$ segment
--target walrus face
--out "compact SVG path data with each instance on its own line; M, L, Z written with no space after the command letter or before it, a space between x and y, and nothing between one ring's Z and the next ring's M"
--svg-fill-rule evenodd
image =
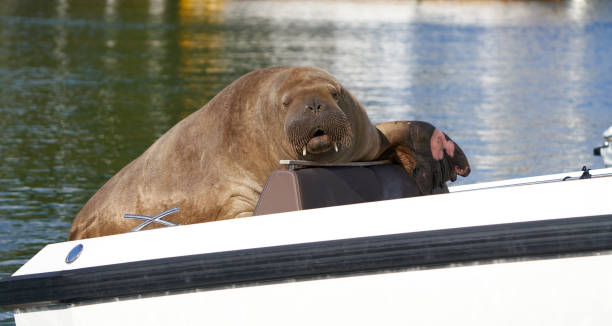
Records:
M314 160L327 154L338 152L351 146L352 140L352 133L350 120L340 106L340 86L324 83L323 84L306 88L300 87L297 92L289 92L284 96L282 105L287 111L284 128L290 143L299 155Z

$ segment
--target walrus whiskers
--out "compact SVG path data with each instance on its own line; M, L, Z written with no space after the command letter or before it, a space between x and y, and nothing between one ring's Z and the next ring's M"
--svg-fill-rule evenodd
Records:
M349 162L378 160L392 158L414 177L423 194L430 193L434 186L456 178L456 173L466 177L470 172L469 164L460 147L445 135L441 137L429 123L411 121L398 121L372 125L363 106L326 71L312 67L271 67L246 74L226 87L198 111L191 114L165 133L142 154L116 174L90 198L74 219L68 239L73 240L127 232L134 227L134 221L122 217L126 211L135 211L152 215L170 202L181 207L181 211L172 216L175 224L189 224L249 216L253 211L268 175L278 167L278 159L305 159L320 162ZM163 213L153 216L128 214L128 218L144 219L151 228L172 223L161 219ZM431 138L435 134L434 140L441 139L445 155L432 156Z
M336 153L340 151L339 143L347 149L351 146L353 136L350 121L346 115L341 110L337 111L331 111L323 112L311 118L296 120L287 124L285 129L288 139L297 152L305 156L308 154L309 150L308 146L309 142L317 137L327 136L329 140L329 148L333 148Z

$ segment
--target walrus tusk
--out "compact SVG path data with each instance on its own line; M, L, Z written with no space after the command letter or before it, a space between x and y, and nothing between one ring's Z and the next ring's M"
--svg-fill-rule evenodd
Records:
M338 152L338 148L337 143L334 142L335 153L336 152Z
M440 131L434 139L435 149L430 146L435 127L424 122L398 121L372 125L363 106L328 73L314 67L275 67L248 74L228 86L196 113L190 115L161 137L142 154L109 180L85 205L74 219L69 236L69 240L74 240L126 232L134 228L134 222L120 217L127 211L134 210L133 203L137 202L141 213L155 212L170 202L166 193L148 189L164 189L169 181L156 175L172 166L173 188L171 201L181 205L181 213L171 219L179 225L240 217L253 211L259 196L256 191L242 191L243 183L258 189L265 188L263 177L278 168L278 161L269 158L285 157L291 159L306 158L321 162L342 160L348 162L376 159L397 158L403 169L413 174L420 193L432 193L434 188L447 180L456 179L456 174L467 175L470 171L468 160L457 144ZM328 99L330 84L342 89L342 100L335 103ZM300 108L308 104L323 105L316 119ZM289 98L290 94L294 100L287 113L278 113L278 104ZM248 135L261 135L264 130L268 139L263 141ZM274 118L272 119L249 119L255 115ZM240 184L226 181L241 176ZM231 132L240 124L240 132ZM337 156L340 146L344 153ZM332 147L338 151L331 154ZM214 191L221 188L228 191ZM233 146L228 151L227 144Z

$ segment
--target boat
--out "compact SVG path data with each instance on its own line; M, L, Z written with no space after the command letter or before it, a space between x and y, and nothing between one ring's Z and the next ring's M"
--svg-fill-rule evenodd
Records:
M612 168L580 171L451 187L435 195L398 198L410 183L402 191L376 188L349 189L356 179L349 174L373 171L373 178L381 177L380 168L395 174L391 165L333 167L321 166L299 169L305 162L289 162L292 168L278 171L268 179L258 205L266 212L248 218L157 228L103 237L48 244L11 276L0 281L0 306L13 310L16 325L302 325L325 324L366 325L380 324L461 325L608 324L612 310L612 206L610 202ZM320 178L330 180L346 171L340 205L309 206L299 179L315 170L333 172ZM363 194L369 191L383 193L385 198L365 198L364 202L354 202L347 193ZM172 210L152 217L140 216L145 224L171 220Z
M612 125L606 130L604 131L602 135L604 139L604 145L594 148L593 153L596 156L601 156L603 160L606 167L612 167Z

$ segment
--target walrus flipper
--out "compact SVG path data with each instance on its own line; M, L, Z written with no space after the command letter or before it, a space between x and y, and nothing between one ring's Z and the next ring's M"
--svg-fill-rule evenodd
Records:
M455 181L458 175L465 177L471 172L467 158L461 148L449 137L434 126L428 123L420 121L396 121L378 124L377 128L384 136L388 142L381 158L391 159L404 167L406 171L414 176L422 194L431 194L435 188L445 188L446 181Z

